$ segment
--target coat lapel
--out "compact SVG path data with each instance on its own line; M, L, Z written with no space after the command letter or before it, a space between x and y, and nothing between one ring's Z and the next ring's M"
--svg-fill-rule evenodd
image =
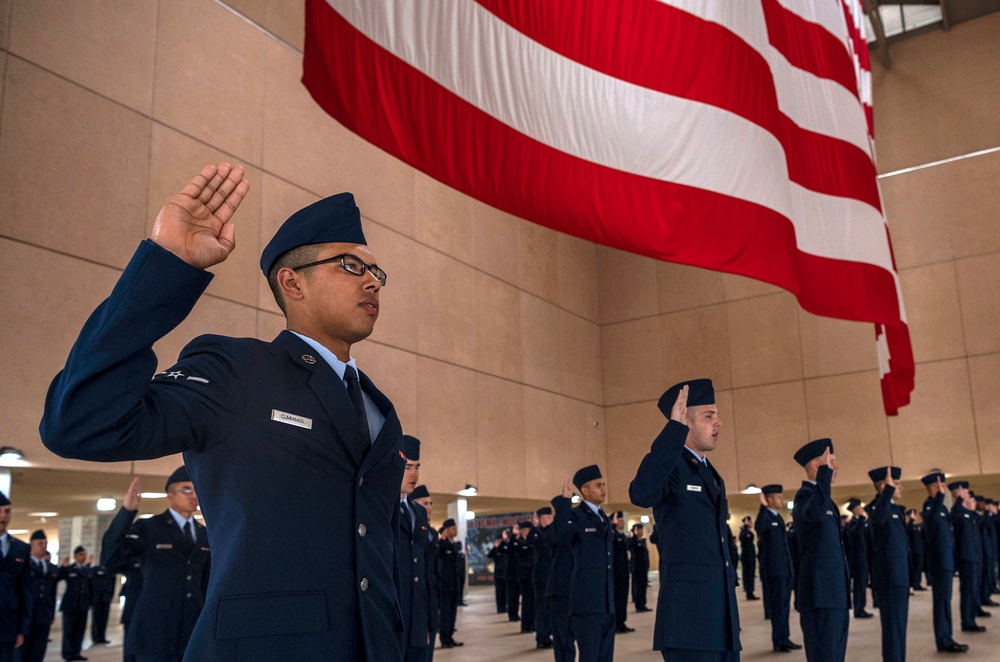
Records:
M373 442L372 447L362 463L362 471L378 463L387 452L400 446L402 439L402 430L394 408L391 402L374 384L365 373L359 371L359 379L363 391L370 397L385 419L383 426L378 435Z
M357 451L360 444L360 436L355 412L346 389L334 370L325 360L313 356L315 350L290 331L284 330L273 342L282 347L288 352L293 362L311 372L309 384L333 422L342 443L357 465L361 464L361 458ZM311 363L303 360L303 356L313 357Z

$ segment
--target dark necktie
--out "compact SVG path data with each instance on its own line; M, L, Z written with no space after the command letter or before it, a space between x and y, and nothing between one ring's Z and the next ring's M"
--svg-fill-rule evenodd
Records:
M195 542L192 526L190 521L186 521L184 527L184 531L185 537L188 542L193 545Z
M355 413L359 430L360 446L360 457L364 458L370 448L372 443L364 399L357 372L352 366L347 364L344 377L347 384L347 388Z

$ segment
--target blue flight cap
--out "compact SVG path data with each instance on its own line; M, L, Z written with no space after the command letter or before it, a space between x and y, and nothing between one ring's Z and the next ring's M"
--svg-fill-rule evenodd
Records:
M795 461L803 467L811 461L823 455L828 447L831 453L835 452L830 438L822 438L810 442L801 447L794 455Z
M420 441L415 437L408 435L403 435L403 441L404 451L407 461L418 461L420 458Z
M351 193L344 192L318 201L296 212L285 221L264 249L261 256L260 267L266 279L276 261L284 254L300 246L335 242L367 245L362 229L360 212Z
M532 522L527 520L519 523L519 525L518 525L520 529L531 529L532 527Z
M685 385L689 387L687 406L698 406L715 404L715 397L713 384L710 379L695 379L676 384L668 389L659 399L658 408L669 418L673 406L681 390Z
M165 484L165 491L169 491L169 486L174 483L191 482L186 466L182 465L169 476Z
M430 495L428 488L424 485L417 485L409 497L413 500L415 500L429 497Z
M863 504L858 498L852 498L847 505L847 510L852 511L859 506Z
M889 467L881 467L868 471L868 475L874 484L875 483L885 480L889 474Z
M968 481L955 481L948 484L948 489L953 491L959 489L968 489L969 485Z
M595 464L579 469L575 474L573 478L573 485L579 490L583 485L592 480L602 478L601 472L598 466Z
M764 495L774 494L783 492L783 486L780 484L770 484L762 487L761 490Z
M539 516L544 515L553 515L552 507L547 507L542 507L536 510L536 514Z
M940 472L933 472L922 477L921 481L925 486L933 484L938 482L939 480L943 482L945 479L945 475Z
M78 545L74 550L74 555L78 554L82 552L85 552L86 550L82 545Z
M31 534L30 539L31 541L38 540L47 540L47 537L44 531L40 529L38 529Z
M4 493L0 492L0 507L4 506L8 506L12 504L11 503L7 496Z
M444 521L442 525L442 529L446 529L456 525L456 521L453 519L449 518Z

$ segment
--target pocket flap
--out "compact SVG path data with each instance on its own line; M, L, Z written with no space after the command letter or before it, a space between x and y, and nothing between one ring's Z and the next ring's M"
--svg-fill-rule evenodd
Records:
M319 632L330 629L325 591L293 592L227 596L221 598L218 608L217 635L218 639L225 639Z

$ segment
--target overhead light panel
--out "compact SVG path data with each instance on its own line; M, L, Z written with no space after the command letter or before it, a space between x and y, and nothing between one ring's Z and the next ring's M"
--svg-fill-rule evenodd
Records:
M117 501L113 498L108 497L104 498L98 498L96 506L98 510L104 512L111 511L115 510L117 506Z
M475 496L479 493L475 486L470 484L466 484L465 488L458 492L459 495L468 497Z
M143 492L140 494L141 498L149 499L153 499L166 498L167 494L164 492Z

